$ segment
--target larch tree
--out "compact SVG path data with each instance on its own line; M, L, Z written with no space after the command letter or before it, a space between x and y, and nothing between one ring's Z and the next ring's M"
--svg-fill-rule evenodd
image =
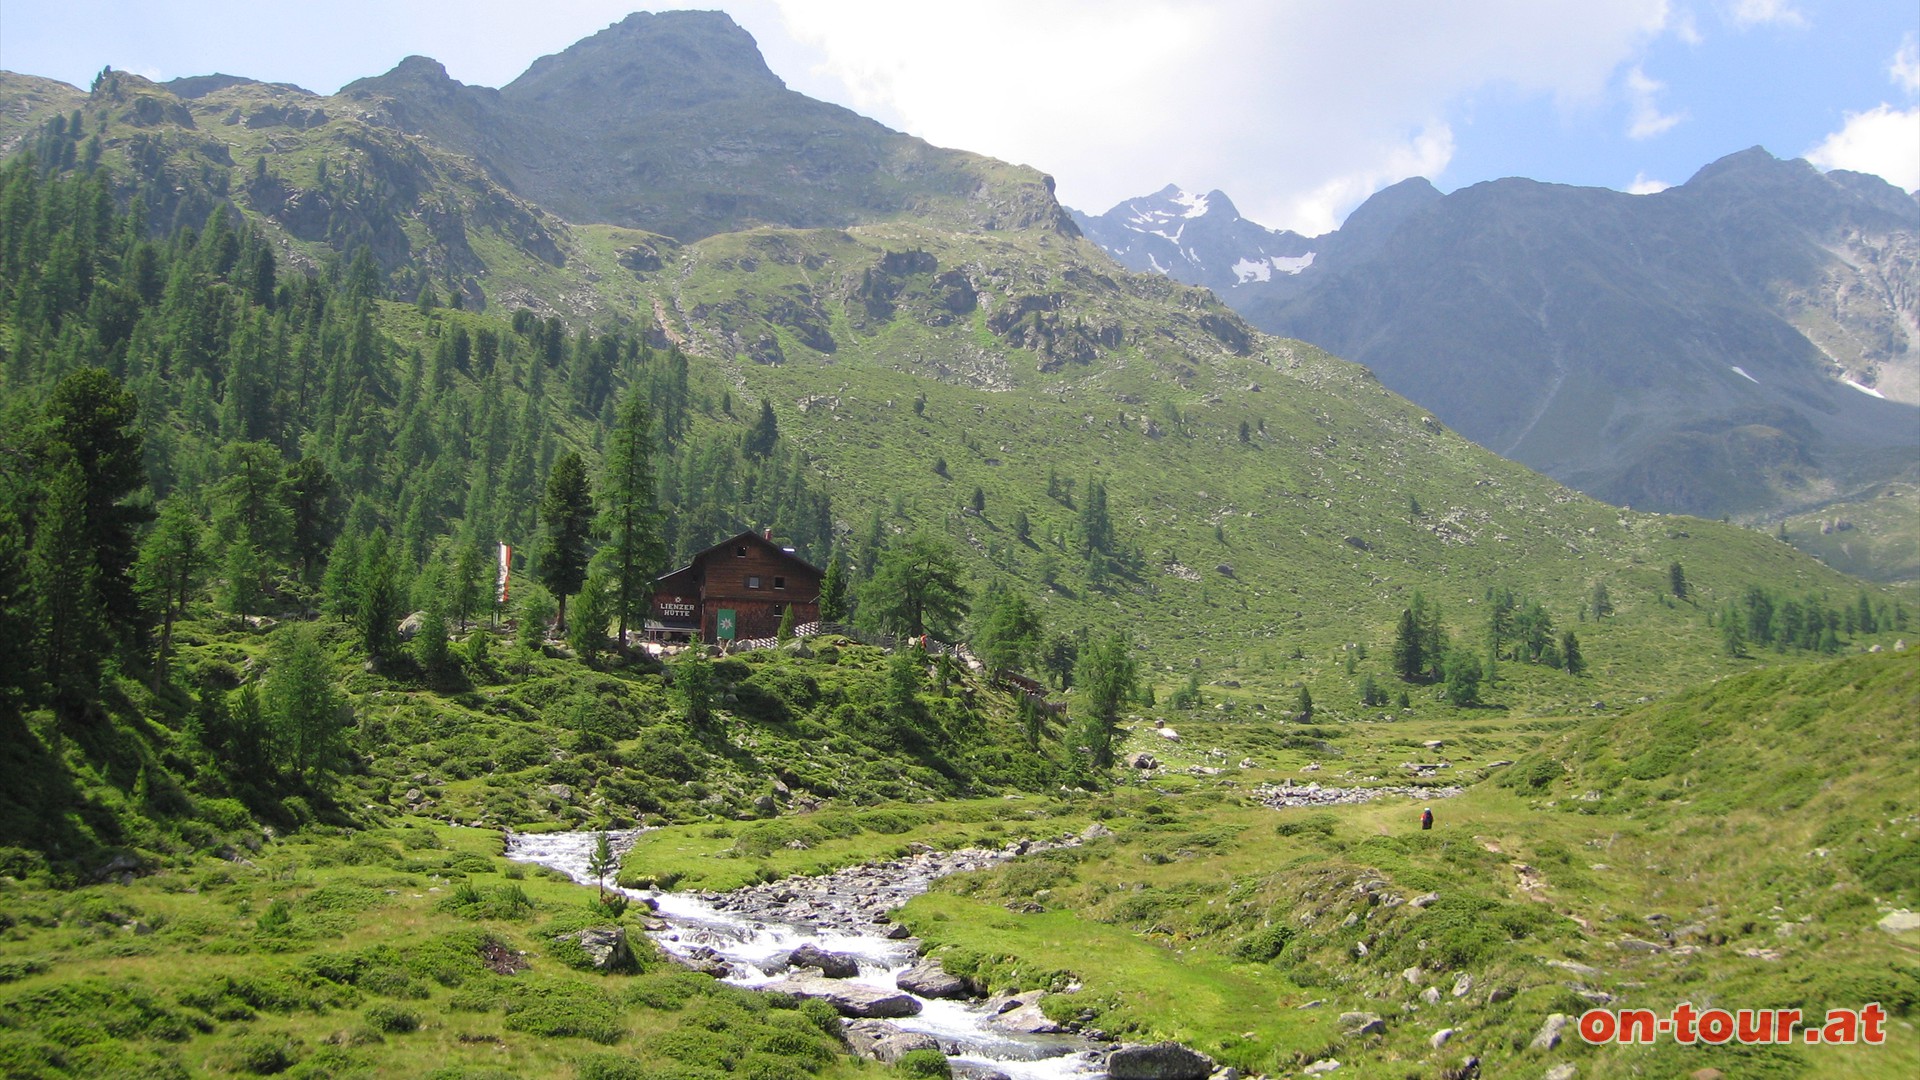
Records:
M961 567L948 542L924 530L898 537L884 549L872 576L859 589L859 619L871 629L916 637L927 634L951 640L968 610L969 592L961 580Z
M651 600L652 584L666 556L656 509L656 483L652 460L653 431L643 387L630 388L620 404L613 429L608 433L600 494L604 504L599 523L608 547L600 555L609 572L611 601L618 625L619 640L624 647L629 626L643 620Z
M1094 769L1105 769L1113 763L1113 744L1122 706L1134 696L1138 679L1138 663L1133 654L1132 643L1126 634L1120 633L1093 642L1081 653L1075 674L1077 699L1083 703L1080 733L1090 752Z
M311 624L294 623L277 632L261 701L279 759L297 775L313 782L333 772L345 750L346 709L335 686L332 670Z

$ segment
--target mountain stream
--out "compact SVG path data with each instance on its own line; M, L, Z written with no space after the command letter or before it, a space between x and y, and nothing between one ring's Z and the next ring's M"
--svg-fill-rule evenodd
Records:
M925 851L883 863L853 867L817 877L795 877L724 893L617 890L655 907L657 929L648 934L662 949L698 965L727 964L726 981L748 988L766 986L798 973L786 969L787 956L805 944L857 961L859 972L844 982L898 994L894 979L917 961L916 942L894 927L884 914L925 890L936 876L990 865L1028 850L1024 842L1002 850ZM1004 999L988 1002L917 998L918 1013L889 1020L902 1031L932 1036L948 1056L957 1077L1053 1080L1103 1076L1102 1055L1087 1039L1067 1034L1035 1034L1005 1030L995 1011L1009 1007ZM550 867L584 884L594 884L586 868L598 835L590 831L509 835L506 857ZM608 834L617 854L629 848L638 830Z

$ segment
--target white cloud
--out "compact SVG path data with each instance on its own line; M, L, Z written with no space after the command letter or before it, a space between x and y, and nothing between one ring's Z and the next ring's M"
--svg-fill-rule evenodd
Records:
M1321 235L1338 227L1346 212L1380 189L1407 178L1419 176L1434 177L1444 170L1454 154L1453 134L1448 124L1435 122L1403 138L1385 140L1371 153L1372 163L1334 177L1305 192L1289 197L1281 205L1279 220L1289 223L1285 226L1309 236Z
M1690 46L1697 46L1703 44L1705 39L1699 29L1694 14L1690 11L1683 10L1674 13L1669 27L1677 39Z
M1662 135L1685 119L1685 113L1661 113L1657 98L1666 88L1666 84L1649 76L1637 65L1626 74L1626 87L1631 106L1631 119L1627 134L1631 139L1642 140Z
M1487 0L1466 5L1386 0L1363 18L1347 0L971 0L966 4L864 0L775 0L785 31L817 52L812 71L788 79L797 89L838 100L929 141L1042 167L1057 177L1062 201L1095 213L1180 176L1197 190L1225 189L1251 220L1306 232L1323 231L1379 186L1418 174L1434 177L1453 159L1455 115L1470 96L1545 97L1572 111L1604 104L1619 72L1671 25L1669 0Z
M1875 174L1907 192L1920 189L1920 107L1898 110L1884 103L1863 113L1846 113L1844 126L1806 154L1807 159L1823 169L1842 169Z
M1900 86L1909 94L1920 94L1920 41L1914 34L1909 34L1896 54L1890 67L1890 76L1893 82Z
M1734 0L1730 13L1735 24L1740 26L1767 25L1779 25L1798 28L1803 28L1809 25L1806 17L1788 0Z
M1649 177L1642 171L1637 173L1633 181L1625 191L1630 194L1639 195L1655 194L1673 187L1670 183Z

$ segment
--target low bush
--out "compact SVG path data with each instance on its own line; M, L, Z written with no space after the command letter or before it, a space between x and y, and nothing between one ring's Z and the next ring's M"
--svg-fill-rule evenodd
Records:
M905 1076L930 1080L950 1080L953 1074L945 1055L938 1050L922 1049L908 1052L895 1065L896 1071Z
M516 984L506 1007L504 1026L511 1030L544 1037L574 1036L605 1044L619 1041L626 1034L612 998L591 985L571 980L540 979Z
M385 1002L377 1002L367 1006L363 1013L363 1018L370 1027L383 1033L396 1034L413 1032L419 1028L420 1020L417 1014L400 1006Z

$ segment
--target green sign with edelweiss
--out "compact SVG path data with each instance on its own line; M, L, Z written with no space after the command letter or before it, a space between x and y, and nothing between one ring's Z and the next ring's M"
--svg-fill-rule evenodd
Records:
M716 622L717 628L716 632L718 640L733 640L736 636L736 613L734 609L718 609Z

